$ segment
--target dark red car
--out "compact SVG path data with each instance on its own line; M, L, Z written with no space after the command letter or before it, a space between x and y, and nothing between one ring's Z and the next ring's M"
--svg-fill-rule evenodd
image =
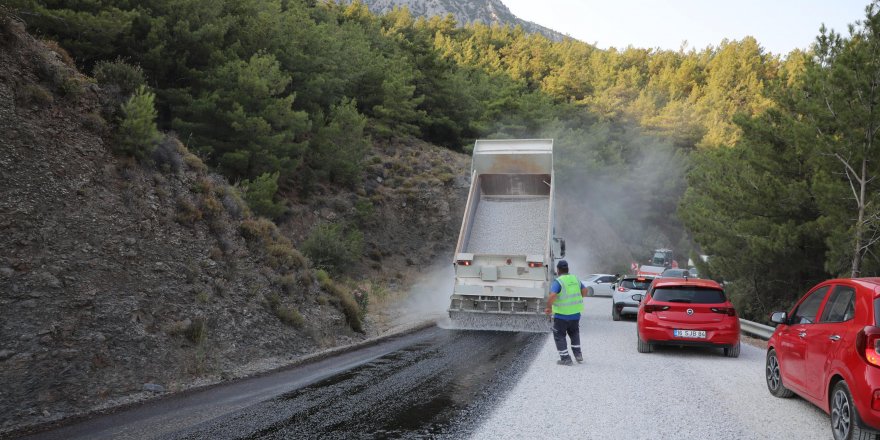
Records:
M775 312L770 319L778 325L769 341L766 362L766 378L769 391L776 397L790 397L794 392L831 414L832 432L834 439L858 439L880 428L880 278L859 278L855 279L833 279L819 284L812 289L788 312Z
M728 301L722 287L713 280L681 278L658 278L653 281L646 295L640 303L637 320L638 351L642 353L652 352L654 346L660 344L683 346L705 346L722 348L726 357L738 357L740 352L740 324L734 306Z

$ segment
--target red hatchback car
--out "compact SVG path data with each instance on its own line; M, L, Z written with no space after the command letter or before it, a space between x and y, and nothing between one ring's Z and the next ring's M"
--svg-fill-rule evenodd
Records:
M740 324L734 306L727 299L722 287L713 280L679 278L656 278L640 304L637 320L638 351L642 353L652 352L653 346L659 344L683 346L688 345L716 347L722 348L726 357L738 357L740 352Z
M880 428L880 278L831 279L815 286L788 312L775 312L770 319L779 325L768 342L766 361L766 378L769 391L776 397L789 397L795 392L831 415L832 432L834 439L858 439Z

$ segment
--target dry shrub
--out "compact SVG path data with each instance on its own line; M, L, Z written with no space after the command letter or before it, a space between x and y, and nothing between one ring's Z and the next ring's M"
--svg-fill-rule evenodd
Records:
M297 282L297 278L292 274L288 274L281 276L277 277L275 281L287 294L291 294L296 286Z
M202 211L194 204L186 198L180 197L177 201L177 206L178 210L176 219L179 223L192 226L197 222L202 219L203 215Z
M182 155L179 151L180 143L173 135L165 135L161 141L156 146L152 153L151 157L156 167L165 172L178 173L181 169L183 165L183 160Z
M61 82L58 90L60 94L70 101L76 101L84 94L84 83L78 78L74 76L69 76Z
M280 242L276 242L267 245L266 249L268 256L268 262L273 268L281 270L282 269L289 270L303 267L307 264L305 257L288 243Z
M50 50L58 54L60 60L67 66L71 68L76 68L75 62L73 58L64 48L59 45L56 41L47 39L42 41L45 47Z
M107 123L105 119L99 114L94 112L83 114L80 119L83 127L91 131L99 134L104 132L107 127Z
M206 340L208 331L207 327L207 323L206 319L201 317L193 319L191 324L186 330L185 334L188 339L193 343L200 344Z
M246 216L250 216L250 211L237 188L225 184L218 189L218 195L227 212L233 219L240 219Z
M192 189L193 192L203 194L208 194L212 192L214 188L213 182L207 177L200 177L193 186Z
M196 301L200 303L205 304L209 302L210 298L210 297L209 293L205 290L199 290L196 295Z
M5 6L0 6L0 43L8 44L14 41L19 41L15 34L24 31L22 23L17 19L12 16L12 12Z
M189 152L184 155L184 162L188 165L190 169L199 173L203 173L207 171L207 167L204 163L201 158L194 154Z
M167 330L169 334L183 336L187 339L196 344L200 344L206 340L208 332L207 320L203 317L197 317L191 320L189 319L175 323Z
M346 317L346 321L353 330L360 333L364 333L361 317L361 309L354 297L349 293L332 281L327 273L319 269L316 273L320 286L324 291L329 293L338 301L337 305Z
M284 323L298 329L302 328L305 324L305 321L301 314L293 307L282 304L281 299L277 293L273 293L266 297L267 304L276 316Z
M276 232L276 226L270 220L263 218L249 219L241 221L240 230L243 237L248 240L261 240L265 242L269 242L273 239Z
M213 195L207 194L202 199L202 208L206 216L210 218L216 218L220 217L223 212L224 208L220 201L216 199Z
M307 269L299 272L297 278L300 285L307 288L312 285L316 281L313 275L313 271Z
M276 315L286 324L298 329L300 329L305 325L305 321L301 314L295 309L291 307L285 306L279 306L275 311Z
M39 107L45 107L52 104L54 100L53 94L40 85L31 83L16 88L16 96L21 104L28 105L35 105Z

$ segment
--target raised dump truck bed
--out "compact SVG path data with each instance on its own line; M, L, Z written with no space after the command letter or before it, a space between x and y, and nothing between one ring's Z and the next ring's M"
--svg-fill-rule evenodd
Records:
M449 312L454 328L549 332L549 320L543 313L555 259L562 257L562 242L553 238L553 171L552 140L478 140L474 148L471 186L454 259L456 277Z
M546 245L548 222L549 196L539 197L520 196L518 197L485 197L481 199L477 209L469 240L465 247L466 252L477 254L543 254Z

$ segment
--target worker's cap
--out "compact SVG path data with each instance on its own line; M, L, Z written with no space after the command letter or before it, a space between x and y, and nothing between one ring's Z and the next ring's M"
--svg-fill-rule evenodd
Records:
M557 263L557 268L560 269L568 269L568 262L565 260L559 260Z

